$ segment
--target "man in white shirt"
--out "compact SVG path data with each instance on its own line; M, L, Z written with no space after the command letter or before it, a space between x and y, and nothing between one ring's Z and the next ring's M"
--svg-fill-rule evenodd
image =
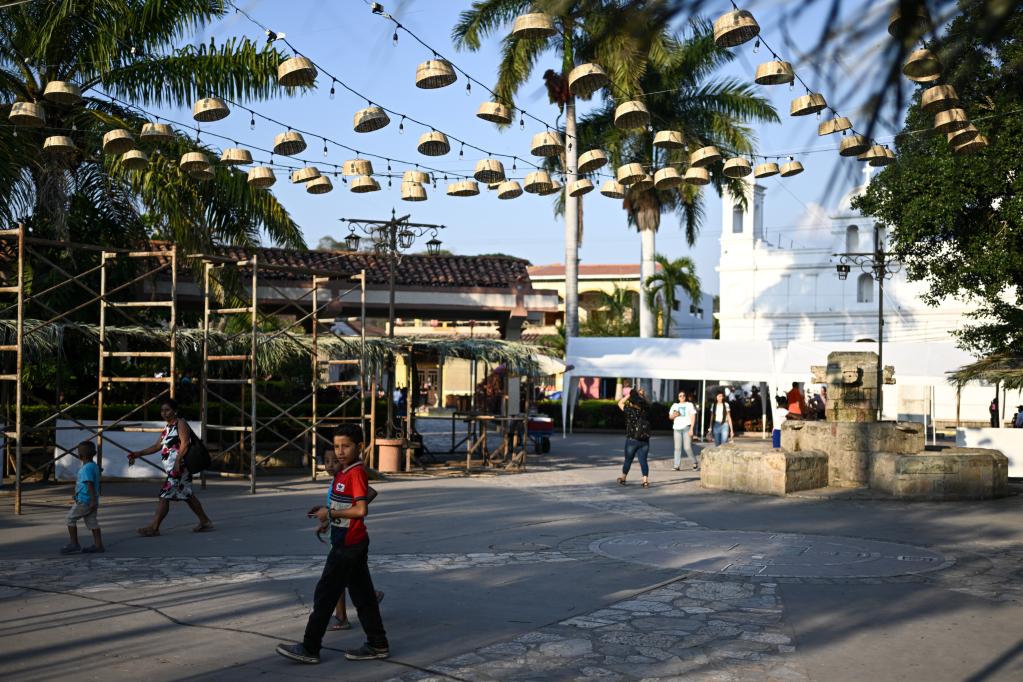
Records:
M696 418L696 409L692 402L688 402L686 394L683 390L678 395L678 401L669 408L669 418L673 420L674 454L674 470L679 471L681 467L681 454L684 449L688 458L692 460L694 471L700 467L692 446L693 431Z

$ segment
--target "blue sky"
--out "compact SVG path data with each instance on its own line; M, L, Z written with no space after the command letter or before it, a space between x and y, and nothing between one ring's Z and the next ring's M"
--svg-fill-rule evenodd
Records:
M529 159L530 138L543 127L527 119L524 132L516 124L502 131L474 115L488 94L475 86L467 97L464 78L442 90L419 90L414 84L416 66L433 55L403 32L392 46L392 23L372 14L363 0L337 2L238 0L239 5L262 23L284 33L293 45L378 104L403 112L486 149ZM506 252L540 264L564 261L563 226L552 210L552 198L527 195L505 202L485 190L474 198L447 197L441 181L425 203L401 202L400 183L376 193L354 194L337 179L334 192L314 197L279 173L274 192L300 224L311 247L323 236L344 237L339 217L386 218L394 208L420 222L443 223L445 247L462 254ZM820 224L806 219L808 209L819 203L831 206L862 178L854 161L838 158L836 136L818 138L816 117L789 118L789 100L800 93L785 86L757 87L775 103L782 123L755 127L759 153L771 154L796 150L829 149L797 156L808 170L792 179L770 178L760 181L767 189L765 224L769 236L798 243ZM469 174L481 154L468 149L460 162L456 148L444 157L424 157L415 150L419 135L426 130L406 121L404 134L398 134L398 120L381 130L360 135L352 130L352 115L367 103L339 87L333 100L329 97L330 79L320 75L317 89L300 96L250 104L254 110L300 129L312 131L365 151ZM383 4L396 18L475 78L492 84L498 60L499 39L490 39L479 53L456 52L450 40L451 29L469 0L410 0ZM627 227L621 203L593 192L585 198L585 231L580 256L582 263L626 263L639 261L639 236ZM657 239L657 251L671 257L689 255L696 258L705 291L718 291L716 272L721 201L712 191L705 194L706 219L695 248L688 247L674 217L666 215ZM204 126L208 130L236 138L240 143L270 147L279 127L260 119L250 131L248 111L235 109L227 119ZM799 56L785 53L778 23L786 3L764 2L752 6L768 42L794 63L805 80L815 87L821 79L812 62L799 66ZM541 59L530 84L521 91L517 104L549 123L555 120L558 110L548 103L541 78L544 70L557 66L553 53ZM232 14L192 39L198 44L243 35L264 41L262 32L240 14ZM771 57L763 48L755 55L751 43L735 49L737 58L719 74L751 81L756 64ZM818 35L823 19L815 9L787 27L792 35ZM307 135L306 159L321 161L323 141ZM326 162L339 164L354 155L329 144ZM841 113L854 117L858 102L828 97ZM172 119L190 121L189 110L163 112ZM225 143L208 137L207 142L219 148ZM374 162L375 170L386 170L386 163ZM517 175L521 177L527 165L519 163Z

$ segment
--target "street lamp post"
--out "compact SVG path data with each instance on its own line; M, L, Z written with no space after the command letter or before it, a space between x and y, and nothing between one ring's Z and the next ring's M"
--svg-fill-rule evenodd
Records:
M883 372L884 280L893 278L902 268L902 263L885 250L881 238L880 225L874 224L874 252L854 252L836 253L832 255L839 257L840 261L836 268L840 280L846 280L853 266L858 266L864 273L872 276L878 282L878 358L877 373L878 407L878 420L883 419Z
M388 338L394 338L396 274L398 266L403 256L413 245L417 239L427 235L431 237L426 243L428 254L438 255L442 243L438 238L439 230L446 228L442 225L409 222L409 215L398 218L393 208L391 220L376 220L345 218L339 219L348 224L349 233L344 239L347 248L352 251L357 251L364 235L372 240L373 248L375 252L385 257L388 265ZM394 437L394 404L393 397L395 378L393 355L387 369L385 391L387 402L387 419L386 434L388 438Z

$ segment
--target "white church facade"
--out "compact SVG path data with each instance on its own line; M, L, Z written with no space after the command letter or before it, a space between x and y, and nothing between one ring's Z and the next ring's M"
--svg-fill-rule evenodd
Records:
M769 340L778 352L792 341L819 342L865 342L865 350L875 350L878 333L878 287L872 275L853 264L845 280L840 279L836 267L841 253L875 251L875 233L884 244L887 236L882 228L876 231L874 222L851 208L851 201L865 184L843 197L835 210L812 216L798 229L765 229L765 188L752 182L748 183L745 207L726 191L723 196L719 272L720 306L717 315L722 340ZM924 283L908 281L903 270L883 282L884 343L954 342L951 332L963 325L968 308L961 302L947 301L936 307L926 305L921 298L926 289ZM947 420L955 418L955 390L949 385L934 386L934 390L899 385L885 388L886 417L895 418L904 412L908 403L933 400L935 419ZM988 419L988 406L994 395L994 387L971 386L963 391L961 411L963 420L978 421ZM1019 394L1004 396L1009 404L1006 415L1010 419Z

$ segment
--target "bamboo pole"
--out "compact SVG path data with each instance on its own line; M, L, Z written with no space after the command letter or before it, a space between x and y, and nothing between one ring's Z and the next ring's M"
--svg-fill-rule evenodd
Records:
M311 424L312 438L308 440L311 444L310 449L310 470L311 480L315 482L317 478L317 462L318 404L319 370L318 335L319 323L319 307L318 296L320 279L313 275L312 280L312 296L311 303L312 307L311 342Z
M257 463L256 459L257 445L257 380L258 374L257 349L258 317L257 313L258 299L258 254L254 253L251 259L251 349L250 370L251 392L251 425L250 494L256 494L256 473Z
M108 257L114 255L110 252L104 250L101 254L100 285L99 301L100 305L99 318L99 331L98 346L99 350L98 367L97 416L96 444L97 448L97 464L102 472L103 452L103 416L105 385L106 318L107 300L107 263Z
M207 262L203 264L203 322L202 345L202 359L200 381L200 413L202 437L206 439L207 446L209 446L208 432L209 414L208 393L206 389L209 376L209 341L210 301L209 296L211 263ZM200 475L201 488L206 489L206 476L204 470Z
M25 229L23 224L18 225L18 267L17 300L16 340L15 427L14 432L16 440L15 445L15 514L22 515L22 478L23 456L22 429L24 340L24 298L25 276Z

